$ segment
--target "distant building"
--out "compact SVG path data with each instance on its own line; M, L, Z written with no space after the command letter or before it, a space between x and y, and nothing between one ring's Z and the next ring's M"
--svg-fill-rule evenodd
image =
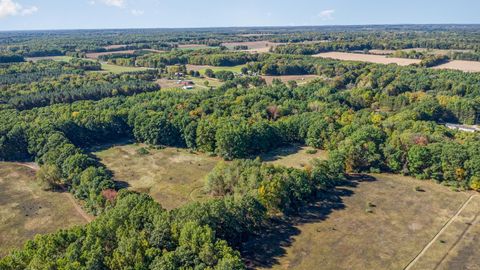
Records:
M466 125L452 124L448 123L447 122L446 127L450 129L463 131L466 132L480 132L480 127L477 125Z

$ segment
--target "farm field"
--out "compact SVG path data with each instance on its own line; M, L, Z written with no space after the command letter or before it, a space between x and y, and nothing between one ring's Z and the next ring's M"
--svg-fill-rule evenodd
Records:
M302 213L287 224L279 224L279 228L272 229L283 232L274 236L268 235L254 243L247 244L247 258L251 259L251 264L261 269L324 269L352 269L352 264L357 269L404 269L456 213L469 197L467 193L453 192L448 188L429 181L422 181L398 175L375 174L362 180L354 180L350 186L339 187L332 198L328 198L309 207ZM479 236L471 230L470 238L454 236L446 242L452 244L457 240L465 246L478 245L473 238ZM469 209L479 214L473 203ZM423 268L419 265L410 269L432 269L434 268ZM451 254L450 262L455 262L455 254ZM458 267L449 269L479 269ZM478 230L478 220L474 229ZM478 258L470 257L470 262ZM465 260L456 260L461 264ZM416 191L416 186L421 191Z
M222 45L230 49L234 49L235 46L239 46L243 45L244 46L248 46L248 50L242 50L245 51L255 53L268 53L270 49L282 44L284 43L275 43L267 41L246 41L244 42L231 42L223 43Z
M466 72L480 72L480 62L474 61L470 61L455 60L433 67L433 69L447 69L460 70Z
M329 58L338 60L351 61L358 61L375 63L382 64L396 64L402 66L406 66L420 63L421 60L415 59L394 58L390 58L382 55L377 55L365 54L355 53L333 52L329 52L325 53L321 53L312 56L316 57L325 58Z
M63 193L44 191L35 181L35 171L30 168L13 163L0 162L0 257L5 255L14 248L20 248L28 239L33 239L36 234L52 233L60 229L65 229L73 226L88 223L76 209L67 196L72 196L67 193Z
M120 51L115 51L105 52L87 53L86 56L87 58L94 59L98 59L100 56L105 55L123 54L132 54L136 51L134 50L124 50Z
M166 209L171 209L179 207L187 203L202 198L202 188L204 184L204 178L214 167L220 159L200 154L193 154L184 149L172 148L158 149L148 149L150 153L141 155L137 152L140 148L147 147L144 145L129 144L127 145L116 146L103 151L95 152L95 154L114 174L114 179L125 183L129 189L150 194L156 200Z

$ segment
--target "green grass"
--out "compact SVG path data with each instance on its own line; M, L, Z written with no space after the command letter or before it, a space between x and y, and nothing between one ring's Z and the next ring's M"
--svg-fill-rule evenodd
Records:
M190 153L188 150L175 148L155 149L151 149L141 144L127 144L129 145L117 146L95 153L108 168L113 171L115 180L127 183L129 189L149 194L166 209L171 209L179 207L189 202L203 199L207 195L203 194L204 178L214 167L220 159L201 154ZM145 155L138 153L138 150L143 147L147 148L149 153Z
M119 74L119 73L132 72L139 71L148 70L148 68L140 67L128 67L115 65L106 63L102 63L102 70L99 72L109 72Z
M13 249L22 247L27 240L33 239L35 235L55 232L59 229L69 228L75 225L85 224L86 222L66 197L66 194L44 191L40 187L35 181L35 175L34 171L26 167L20 166L12 163L0 162L0 257L4 256Z
M298 168L300 169L309 166L313 159L319 159L324 160L328 158L328 155L326 151L318 150L315 153L311 154L311 151L315 149L307 146L292 145L292 146L283 147L262 155L260 156L263 161L270 163L287 167Z
M208 69L212 69L214 72L223 71L230 71L236 73L241 73L242 66L243 67L247 66L245 65L236 65L238 66L224 67L220 67L212 66L200 69L199 71L201 75L204 75L206 70Z

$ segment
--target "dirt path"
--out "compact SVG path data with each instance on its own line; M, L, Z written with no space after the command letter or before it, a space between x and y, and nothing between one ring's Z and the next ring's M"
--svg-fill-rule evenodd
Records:
M66 189L62 188L63 193L72 204L79 215L80 214L89 224L93 219L93 217L85 212L82 208L77 202L71 193L69 193ZM40 168L37 163L29 162L16 162L14 164L32 169L33 171L37 172Z
M404 269L405 270L410 270L415 264L427 251L438 239L442 234L455 220L474 198L478 196L479 195L471 195L468 200L465 201L461 208L457 211L455 215L450 218L449 220L442 228L434 237L421 251Z
M64 190L64 192L65 196L69 199L78 213L79 214L89 223L93 220L93 217L85 212L78 204L73 195L66 190Z

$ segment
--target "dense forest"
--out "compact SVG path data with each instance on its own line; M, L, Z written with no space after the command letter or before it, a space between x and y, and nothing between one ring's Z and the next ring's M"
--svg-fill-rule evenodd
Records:
M154 69L129 73L98 73L100 62L74 58L69 62L48 60L17 63L14 58L0 66L0 161L35 161L41 166L37 177L51 188L63 187L84 203L84 208L98 217L88 225L38 236L0 261L0 269L246 269L238 249L249 239L261 231L273 216L292 214L346 180L351 173L390 172L428 179L459 189L480 190L480 134L447 129L444 123L478 124L480 108L480 74L426 69L441 58L418 57L424 60L421 65L405 67L319 59L303 55L331 49L340 50L415 47L470 49L477 50L479 34L475 29L468 34L453 27L438 28L432 27L411 35L395 33L405 29L385 31L385 41L392 35L399 37L390 44L379 41L357 42L374 37L371 31L353 28L338 35L335 28L321 32L306 32L300 36L292 30L251 29L253 33L270 33L269 40L281 42L299 42L337 38L331 42L278 46L274 53L256 54L228 50L224 48L180 49L175 45L199 43L216 46L225 41L238 41L238 30L213 29L208 31L172 33L158 30L133 30L122 37L113 30L103 31L103 38L95 38L96 31L79 32L86 35L73 45L66 46L76 34L60 32L47 32L39 40L37 33L1 33L0 48L21 56L64 54L76 50L83 52L100 51L102 46L125 44L139 52L103 57L99 60L119 65L149 67ZM205 189L213 198L168 211L147 195L125 190L114 181L112 173L88 151L89 147L127 138L153 146L174 146L217 156L228 162L221 162L206 176ZM221 86L195 91L161 89L155 82L171 66L182 67L186 64L220 66L244 65L241 74L209 70L223 82ZM328 151L328 161L317 160L302 170L265 164L256 156L289 144L301 144ZM308 75L318 75L318 79L305 84L274 82L268 86L260 75ZM160 49L166 52L146 53L140 51L146 48ZM254 35L241 40L257 40Z

